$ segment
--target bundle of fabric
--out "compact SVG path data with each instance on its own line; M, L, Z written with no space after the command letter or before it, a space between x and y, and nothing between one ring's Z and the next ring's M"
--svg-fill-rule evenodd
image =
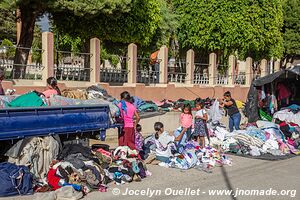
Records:
M222 118L224 114L224 110L219 108L221 107L220 106L219 101L214 101L208 113L209 118L209 122L213 124L218 123Z
M273 118L274 122L276 119L280 119L278 120L283 121L296 124L299 126L300 126L300 110L297 105L293 105L291 106L283 109L275 113L274 112Z
M115 98L114 98L108 94L108 92L99 85L93 85L89 87L86 90L88 98L89 99L103 99L108 101L113 102Z
M6 95L0 95L0 109L3 108L7 108L9 103L14 99L18 96L13 95L15 96L10 95L4 96Z
M45 99L42 95L41 97L41 93L34 91L19 96L10 101L7 105L7 107L34 107L47 106L47 104Z
M75 190L72 186L68 186L68 185L54 191L46 193L39 193L36 195L36 199L39 200L43 199L50 200L59 200L64 199L77 200L82 198L83 197L83 193L80 191Z
M266 154L270 154L274 156L282 156L288 154L300 154L299 148L300 150L299 141L300 143L299 135L300 131L299 126L290 126L286 124L281 124L282 126L266 121L257 121L255 127L253 124L249 126L244 130L235 131L230 134L225 134L224 140L216 139L218 140L211 139L213 145L220 146L221 144L223 151L246 155L257 156ZM283 130L287 132L285 134Z
M182 109L184 106L185 105L189 104L191 107L192 108L196 107L195 106L195 101L193 100L186 100L181 98L177 100L174 104L174 109Z
M112 117L119 116L120 111L119 110L118 106L111 102L101 99L92 99L86 100L74 99L61 96L57 95L54 95L49 98L49 104L52 106L58 106L77 105L91 105L104 104L109 105L110 111L112 115Z
M0 163L0 197L3 197L17 195L26 195L33 194L33 191L32 176L27 166L21 165L16 165L11 163L3 162L5 163Z
M233 164L232 163L231 159L227 158L229 157L223 154L220 154L218 150L209 146L204 147L206 148L201 149L198 143L194 141L189 141L191 142L187 142L184 146L184 150L180 154L176 154L172 157L170 157L170 160L165 163L159 163L160 166L171 168L176 168L185 170L189 169L194 168L208 172L212 172L212 168L216 166L229 165Z
M131 97L133 98L133 103L139 112L154 112L158 110L158 106L153 102L151 101L145 101L136 96Z
M52 160L57 158L60 148L61 150L61 143L58 137L47 136L49 137L39 137L27 138L19 141L10 148L5 154L5 155L9 157L8 161L17 165L24 165L29 167L30 171L34 176L35 180L42 182L45 182L45 178L47 174L50 164Z
M129 147L125 146L121 146L114 150L114 151L111 155L113 161L111 165L108 167L104 169L109 179L113 181L118 185L134 181L140 181L148 176L151 176L151 173L147 170L146 166L140 158L139 159L138 152L135 150L131 150ZM109 156L108 153L107 156Z
M164 111L172 111L173 109L174 103L173 101L164 99L165 100L159 101L154 101L154 102L158 107L159 108Z
M59 155L57 160L53 160L53 161L47 175L47 180L49 185L55 190L56 190L65 186L71 186L77 191L81 191L85 194L93 190L102 190L107 188L106 183L107 185L108 181L104 168L111 164L111 160L105 158L101 152L96 151L92 151L92 149L78 144L74 144L70 145L65 145L62 151Z
M93 145L92 149L90 148L79 145L66 145L61 153L58 157L58 161L53 162L47 176L49 185L55 190L67 186L72 186L77 191L81 191L86 194L87 193L94 190L98 190L106 193L109 183L114 182L117 184L122 184L134 181L140 181L144 178L152 174L147 169L142 160L138 158L138 154L136 150L131 150L128 146L118 147L114 152L109 152L105 146Z
M78 99L84 100L88 99L88 95L86 91L85 90L75 89L66 89L61 92L61 96L69 98Z

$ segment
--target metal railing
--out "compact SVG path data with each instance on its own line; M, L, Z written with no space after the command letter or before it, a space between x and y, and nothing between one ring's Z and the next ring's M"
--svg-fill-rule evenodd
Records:
M161 60L156 60L154 63L150 58L146 58L139 56L137 59L137 83L143 83L148 85L150 84L154 84L159 83L160 69L160 64Z
M159 80L160 72L158 71L142 70L138 70L137 73L137 82L139 83L150 84L154 84L159 83Z
M62 67L55 67L54 70L54 76L55 76L57 80L64 81L89 81L90 79L90 74L91 68L86 68L70 66L64 66Z
M216 80L217 81L215 81L217 85L227 85L228 83L228 76L227 75L217 74L216 78L215 76Z
M82 53L66 51L55 50L55 57L54 74L57 79L61 81L90 81L90 73L92 69L90 67L90 57L93 55L89 53Z
M245 85L246 83L246 74L244 73L239 73L238 75L234 75L234 84L239 85Z
M208 74L204 74L196 73L198 74L194 74L194 79L193 83L196 84L205 85L209 84L209 78Z
M14 46L11 46L7 47L2 47L0 55L0 68L3 68L5 72L5 78L8 79L21 79L38 80L42 79L42 73L44 68L45 67L41 65L42 52L44 51L43 49L31 48ZM15 64L13 59L15 55L16 49L27 50L29 50L28 64Z
M209 64L205 63L194 63L194 78L193 83L195 84L199 84L204 85L209 84L209 71L208 73Z
M116 83L126 83L128 79L128 75L129 71L127 70L120 69L106 68L101 68L100 71L100 78L101 82Z
M186 78L187 74L185 73L169 72L168 75L168 82L175 83L185 83Z

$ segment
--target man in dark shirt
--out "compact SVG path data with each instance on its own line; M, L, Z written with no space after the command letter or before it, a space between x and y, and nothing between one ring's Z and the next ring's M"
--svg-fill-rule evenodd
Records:
M4 70L0 68L0 95L4 95L4 93L5 95L4 90L2 86L2 81L4 78Z
M233 132L233 128L235 128L235 130L239 130L240 128L239 129L241 119L241 115L237 107L235 100L231 97L231 93L228 91L224 93L224 100L221 101L221 106L225 108L229 117L229 126L230 132Z

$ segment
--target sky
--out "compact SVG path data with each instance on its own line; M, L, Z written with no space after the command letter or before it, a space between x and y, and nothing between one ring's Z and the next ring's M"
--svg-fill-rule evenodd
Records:
M41 18L40 19L37 23L41 28L42 30L42 32L46 32L49 31L50 26L49 25L49 20L47 15L46 14Z

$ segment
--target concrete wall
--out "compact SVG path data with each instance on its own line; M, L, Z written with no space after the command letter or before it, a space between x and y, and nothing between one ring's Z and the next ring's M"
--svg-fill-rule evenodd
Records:
M247 87L236 86L234 87L223 87L219 86L211 87L201 87L197 86L189 87L178 87L172 84L165 85L164 87L146 86L142 84L138 84L135 86L109 86L108 84L102 83L101 86L107 90L109 94L117 98L119 98L120 93L126 90L132 94L146 100L158 100L167 99L176 100L180 98L189 99L194 99L198 97L204 98L208 97L212 97L216 98L218 97L222 97L223 93L227 91L231 91L233 98L241 100L245 102L249 88ZM16 94L22 94L31 90L44 91L47 87L37 85L19 86L13 85L12 82L4 81L3 86L6 90L7 88L16 89ZM60 83L59 86L61 90L68 88L85 88L91 84L87 84L75 86L67 87L65 83Z
M121 92L128 91L132 95L134 95L146 100L161 100L165 99L176 100L182 98L192 100L198 97L205 98L209 97L214 98L222 97L224 92L229 91L232 93L233 98L244 101L246 101L247 96L249 87L239 86L230 87L222 86L208 87L202 86L196 86L184 87L184 85L167 84L156 86L146 86L143 84L137 84L125 86L111 86L106 83L100 83L101 86L108 91L109 94L118 99ZM36 90L41 92L45 90L47 86L43 86L38 82L30 81L25 85L21 85L19 84L15 85L10 81L4 81L3 84L4 89L16 89L16 94L22 94L32 90ZM68 88L85 88L92 84L89 82L60 82L59 86L61 90Z

